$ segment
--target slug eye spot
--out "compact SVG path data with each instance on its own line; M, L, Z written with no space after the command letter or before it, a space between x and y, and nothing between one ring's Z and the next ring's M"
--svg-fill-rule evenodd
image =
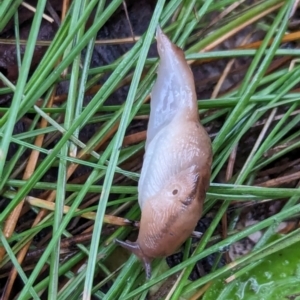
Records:
M172 192L173 196L174 195L178 194L178 189L174 189Z

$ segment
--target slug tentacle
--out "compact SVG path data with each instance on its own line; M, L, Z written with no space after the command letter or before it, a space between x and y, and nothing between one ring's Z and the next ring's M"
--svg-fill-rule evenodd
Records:
M197 101L193 77L192 73L185 59L183 51L171 42L158 27L157 34L158 51L161 59L158 69L158 76L151 94L151 111L148 126L145 155L138 186L138 200L142 211L139 234L136 242L123 241L117 241L118 244L131 251L143 261L147 276L151 273L150 263L154 258L168 256L176 251L192 233L201 216L203 203L209 185L212 159L211 142L205 130L199 122L199 117Z
M146 274L146 277L149 279L151 276L151 259L144 255L138 243L129 241L128 240L126 241L125 242L117 239L115 239L115 243L119 244L119 245L128 250L134 254L140 259L143 261L144 266Z

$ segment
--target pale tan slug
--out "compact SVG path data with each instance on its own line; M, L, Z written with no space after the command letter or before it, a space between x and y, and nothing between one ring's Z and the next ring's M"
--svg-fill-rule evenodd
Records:
M157 44L160 60L157 79L151 94L151 110L147 133L146 148L140 179L138 184L139 202L142 213L138 238L136 242L124 241L117 241L117 243L130 250L144 262L147 277L149 278L151 273L151 262L153 258L171 255L177 250L191 234L201 216L203 203L209 185L212 159L211 142L205 130L200 123L193 75L185 59L183 51L171 42L159 27L157 33Z

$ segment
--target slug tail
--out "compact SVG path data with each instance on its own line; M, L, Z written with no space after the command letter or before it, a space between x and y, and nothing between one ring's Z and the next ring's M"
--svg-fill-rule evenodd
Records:
M119 245L128 250L134 254L141 260L142 260L144 267L147 279L150 279L151 275L151 261L152 259L146 256L142 251L138 243L137 242L133 242L126 240L127 241L123 241L116 239L115 238L115 243Z
M166 36L158 25L156 32L157 48L160 57L160 61L157 74L157 79L151 93L151 112L148 125L147 135L146 148L157 133L171 122L175 117L184 116L184 118L198 121L199 117L195 87L193 75L191 70L185 59L184 51L176 45L172 43L170 39Z

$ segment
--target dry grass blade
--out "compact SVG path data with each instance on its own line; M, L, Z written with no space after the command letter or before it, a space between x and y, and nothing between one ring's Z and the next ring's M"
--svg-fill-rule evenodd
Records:
M53 211L55 210L55 203L29 196L29 197L26 198L26 201L31 205L35 207L38 207L46 210ZM104 220L105 223L114 225L121 226L135 225L136 223L127 219L122 218L109 215L105 215ZM86 212L88 213L83 213L79 215L80 217L91 220L95 220L96 213L94 212ZM63 211L65 214L69 212L70 207L65 205ZM75 211L80 212L79 208Z
M36 11L35 7L31 5L24 1L20 4L25 7L29 10L35 13ZM53 21L55 20L46 14L43 14L43 18L49 22L51 23L55 22Z

